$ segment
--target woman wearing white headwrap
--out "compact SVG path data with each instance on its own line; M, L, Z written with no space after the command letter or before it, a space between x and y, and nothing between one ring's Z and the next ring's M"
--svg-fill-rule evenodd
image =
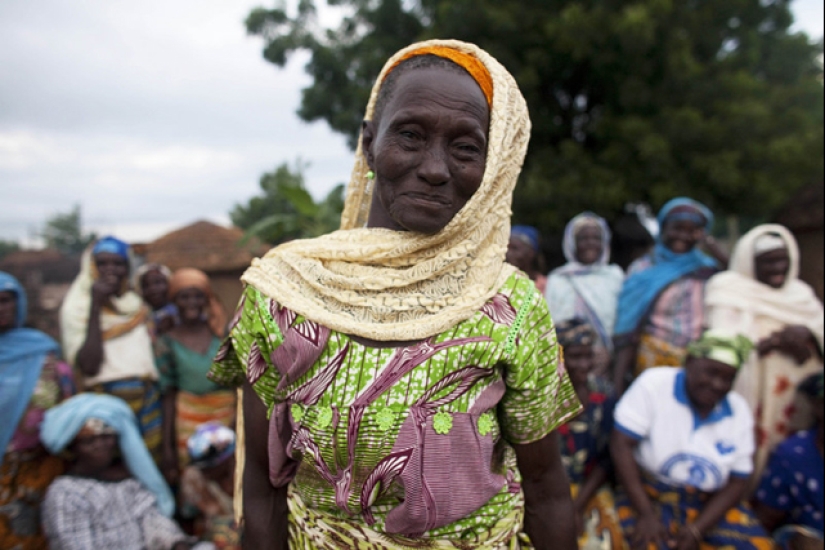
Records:
M413 548L514 550L522 547L525 532L537 549L572 550L576 544L572 501L554 430L581 408L564 370L546 301L529 278L504 262L509 238L512 195L526 151L530 128L526 104L513 77L491 56L476 46L456 41L432 41L407 47L389 60L372 91L340 230L318 239L288 242L255 261L243 277L248 286L211 376L217 381L244 385L244 431L246 438L243 483L244 548L392 550Z
M549 278L546 295L551 313L556 323L573 319L586 319L596 332L597 340L594 344L596 359L594 374L605 375L613 349L613 336L618 300L625 274L619 266L609 264L610 258L611 233L604 219L590 212L585 212L573 218L567 225L564 236L563 249L568 263L552 272Z
M735 390L746 398L756 414L758 432L755 477L757 481L773 448L790 434L794 407L795 388L804 378L822 369L823 331L823 306L811 288L799 279L799 250L795 238L785 227L778 225L761 225L743 236L736 245L729 270L715 276L708 282L706 298L708 320L710 327L743 333L757 343L757 348L743 368L736 381Z

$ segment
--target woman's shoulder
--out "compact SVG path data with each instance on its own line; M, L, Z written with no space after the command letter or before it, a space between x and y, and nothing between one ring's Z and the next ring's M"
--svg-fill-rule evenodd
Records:
M506 297L509 303L514 307L516 311L529 306L543 303L546 305L543 294L532 280L524 273L520 271L515 271L498 289L494 296L490 298L482 309L486 308L489 304L497 301L502 297Z

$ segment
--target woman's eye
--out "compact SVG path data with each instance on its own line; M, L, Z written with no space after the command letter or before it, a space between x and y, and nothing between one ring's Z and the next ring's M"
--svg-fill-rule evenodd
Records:
M478 146L471 144L457 144L457 150L464 154L478 154L482 151Z

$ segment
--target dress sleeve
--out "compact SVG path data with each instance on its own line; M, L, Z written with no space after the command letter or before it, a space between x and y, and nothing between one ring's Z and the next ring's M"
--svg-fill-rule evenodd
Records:
M614 427L619 431L637 440L642 440L648 437L652 426L652 420L655 413L655 404L654 400L655 388L653 383L654 371L648 370L641 374L631 385L616 405L614 416Z
M276 303L251 286L246 286L235 314L230 324L230 331L220 347L208 376L212 380L221 385L233 387L240 386L246 378L269 410L278 399L276 390L281 378L279 371L273 366L271 355L284 342L283 334L273 316L272 311L278 307Z
M514 296L522 292L526 293L526 298L522 300L505 347L510 359L505 367L504 378L506 385L505 394L500 404L499 414L504 438L511 443L520 445L532 443L542 439L581 410L581 406L561 360L561 349L558 343L546 301L530 280L523 280L515 287Z
M49 541L50 547L62 550L88 550L94 548L94 540L91 525L91 509L88 502L71 491L62 483L57 483L49 490L42 506L42 519L44 531Z
M168 336L164 335L156 339L154 343L155 362L159 377L159 383L161 392L165 392L172 388L179 388L178 373L173 352Z
M735 477L744 478L748 478L752 475L754 468L755 439L754 422L754 417L749 406L741 399L741 406L738 406L737 414L741 419L737 424L737 433L734 439L737 443L736 450L736 459L731 468L731 475Z

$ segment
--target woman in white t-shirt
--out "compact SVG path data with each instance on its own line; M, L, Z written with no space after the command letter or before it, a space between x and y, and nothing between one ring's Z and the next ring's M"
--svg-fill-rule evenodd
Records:
M632 547L678 550L694 550L700 547L747 549L770 548L770 540L742 498L753 469L754 438L752 414L744 398L731 391L737 372L752 348L752 343L743 336L730 337L718 333L708 332L690 346L684 368L656 368L645 371L631 386L617 405L611 449L618 477L625 491L617 500L622 526Z

